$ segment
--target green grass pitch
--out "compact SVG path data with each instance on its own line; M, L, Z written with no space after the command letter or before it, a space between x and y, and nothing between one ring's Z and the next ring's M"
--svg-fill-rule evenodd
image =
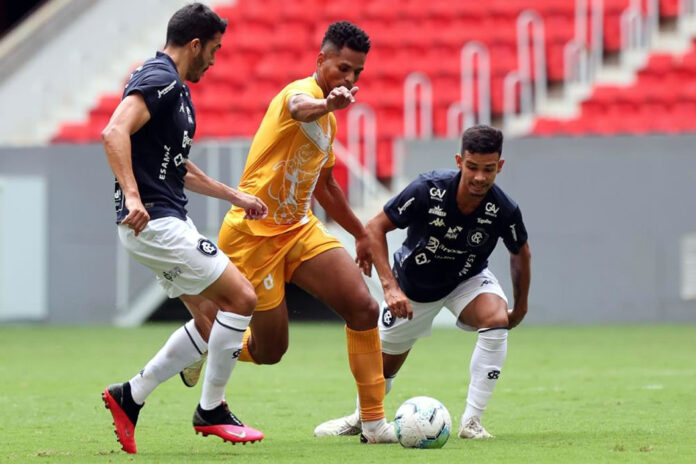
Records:
M696 326L519 327L510 333L508 359L483 422L496 439L472 442L452 437L442 450L409 450L396 445L362 446L356 437L314 439L311 432L318 422L348 413L354 405L355 389L348 367L343 328L337 324L292 324L290 349L281 363L270 367L238 363L226 392L233 411L243 420L264 431L266 437L260 444L231 446L214 437L203 438L192 431L191 419L201 388L188 389L175 377L160 387L148 399L137 428L138 456L125 455L115 441L110 417L99 396L106 384L127 379L141 368L176 326L151 324L138 329L0 326L0 462L156 462L319 463L452 462L571 463L621 462L696 463ZM385 402L389 417L408 396L427 395L439 399L450 409L455 435L467 392L469 360L476 335L453 330L435 329L432 337L418 342Z

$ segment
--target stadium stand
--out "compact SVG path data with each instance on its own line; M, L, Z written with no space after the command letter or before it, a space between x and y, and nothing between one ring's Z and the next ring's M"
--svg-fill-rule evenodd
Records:
M373 108L377 117L377 177L388 178L392 173L392 139L404 136L404 81L411 72L420 71L429 76L433 89L433 133L437 136L446 136L449 110L453 103L462 100L460 50L467 42L476 41L484 45L491 55L490 107L493 118L501 118L505 110L504 82L507 76L520 67L517 24L521 11L533 9L543 20L546 73L550 85L562 83L566 77L565 46L577 35L575 2L564 0L493 0L486 2L452 2L448 0L386 0L375 2L364 0L303 0L291 2L276 0L245 0L215 7L218 13L229 20L230 27L220 54L208 77L191 88L199 116L197 139L252 136L271 97L289 81L307 75L314 66L317 45L327 24L340 18L355 21L370 34L373 44L365 74L360 83L359 101ZM696 61L696 52L690 52L677 64L667 55L655 55L630 89L599 85L582 107L582 116L568 120L540 117L532 128L539 135L590 133L604 134L626 132L643 133L650 130L682 131L693 129L683 116L694 108L693 86L687 85ZM100 128L119 100L117 92L100 97L84 123L64 122L51 140L55 143L82 143L97 140ZM603 53L611 55L622 49L622 20L631 0L603 0ZM658 12L663 19L675 18L678 13L678 0L661 0ZM340 125L345 128L347 112L337 112ZM672 82L676 85L653 85L658 80ZM641 11L647 14L649 2L642 2ZM341 130L339 137L345 143L346 132ZM656 117L665 118L658 124L653 123ZM530 77L533 82L538 77L534 71ZM472 110L477 111L479 106L472 102Z

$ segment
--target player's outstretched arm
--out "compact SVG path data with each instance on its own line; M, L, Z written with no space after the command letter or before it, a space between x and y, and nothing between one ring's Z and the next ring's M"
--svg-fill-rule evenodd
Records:
M383 211L381 211L369 221L366 226L368 236L372 250L374 264L380 278L381 283L385 296L385 301L389 307L393 315L397 317L412 319L413 313L409 300L400 288L392 272L389 264L388 249L386 234L390 231L394 230L396 227Z
M514 306L509 315L509 328L514 328L522 321L526 314L528 309L528 296L531 278L531 253L528 243L525 243L517 254L510 254L510 267L513 287L514 301Z
M141 128L150 118L150 113L141 94L133 93L122 100L112 115L107 125L102 132L102 142L108 162L118 182L125 197L125 205L129 212L121 223L133 229L136 236L143 230L150 218L140 198L139 192L133 171L131 155L131 145L130 136Z
M349 90L345 87L341 86L333 89L325 99L317 99L305 94L297 94L290 98L288 102L288 109L292 118L298 121L305 122L311 122L321 117L330 112L348 107L351 104L355 102L355 95L359 88L356 86Z
M184 185L187 189L197 193L226 201L245 210L245 219L262 219L266 217L268 211L267 207L263 201L256 197L237 190L210 177L206 174L196 165L189 159L186 165L187 169L187 173L184 178Z
M322 169L314 191L314 196L329 216L339 224L343 228L354 236L356 241L356 262L362 271L368 276L371 274L372 260L372 254L366 231L364 226L351 209L343 192L338 184L335 180L332 173L334 167L330 167Z

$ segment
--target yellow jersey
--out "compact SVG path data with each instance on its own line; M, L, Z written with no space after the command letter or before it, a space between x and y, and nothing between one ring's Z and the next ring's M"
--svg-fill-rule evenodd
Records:
M268 216L262 220L244 220L244 209L234 206L226 213L225 223L246 233L263 236L274 236L291 230L309 222L313 215L310 208L312 195L322 168L331 167L335 162L333 143L336 130L336 120L333 113L329 113L311 122L301 122L293 119L288 108L288 100L297 94L305 94L318 99L324 98L323 92L313 76L290 83L273 98L257 132L253 139L238 189L262 199L268 207Z

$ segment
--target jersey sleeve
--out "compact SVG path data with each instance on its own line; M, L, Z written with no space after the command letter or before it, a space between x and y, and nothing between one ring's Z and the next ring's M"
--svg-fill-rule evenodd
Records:
M134 93L139 93L143 98L151 116L154 116L161 108L168 108L175 104L178 100L179 94L179 87L177 78L170 73L164 72L157 70L143 70L141 75L135 75L125 90L124 97Z
M427 189L420 176L410 184L402 191L386 203L384 207L384 212L394 225L402 229L407 227L412 223L419 220L423 215L423 211L426 207L427 199L425 195Z
M518 254L522 246L527 242L528 236L526 228L523 221L521 212L519 207L517 207L510 216L506 226L501 235L506 247L512 254Z

